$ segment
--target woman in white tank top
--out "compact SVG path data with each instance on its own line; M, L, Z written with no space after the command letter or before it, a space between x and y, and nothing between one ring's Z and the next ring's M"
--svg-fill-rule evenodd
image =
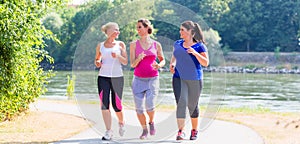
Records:
M121 137L124 133L124 123L122 107L122 97L124 82L122 67L122 65L127 65L128 61L127 57L126 48L124 42L115 40L120 33L119 28L117 23L110 22L102 26L101 30L106 34L107 38L104 42L99 43L96 48L95 63L96 67L100 68L98 78L98 89L101 106L102 113L106 129L105 135L101 138L104 140L111 140L113 133L111 128L112 123L112 119L111 114L109 109L110 105L110 95L111 97L111 103L114 110L118 118L119 124L119 133Z
M120 47L121 43L120 41L116 41L114 46L110 48L105 47L103 42L100 45L100 52L102 56L101 67L99 71L99 76L110 77L119 77L123 76L122 67L121 63L119 59L113 57L112 54L113 53L117 54L115 55L119 55L121 54L121 50Z

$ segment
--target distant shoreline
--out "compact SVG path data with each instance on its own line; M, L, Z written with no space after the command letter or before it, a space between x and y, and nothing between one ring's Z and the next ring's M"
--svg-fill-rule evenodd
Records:
M208 71L214 70L215 68L217 72L226 70L226 72L236 72L236 71L248 73L267 73L278 74L283 73L296 74L300 74L300 53L296 52L292 52L288 53L280 52L277 53L273 52L229 52L227 53L217 54L216 56L213 54L210 55L210 66L203 70ZM83 70L97 70L91 58L91 62L86 62L82 64L74 63L54 63L56 64L41 63L41 67L46 70L53 68L57 71L62 71ZM167 65L160 70L164 71L169 71L168 64ZM122 67L126 70L132 70L129 65ZM168 63L168 58L166 62Z
M216 67L212 66L212 67L203 68L203 71L206 72L211 72L228 73L250 73L267 74L300 74L300 69L297 68L291 69L284 67L280 67L280 68L273 66L256 66L252 64L253 65L241 66L224 66Z

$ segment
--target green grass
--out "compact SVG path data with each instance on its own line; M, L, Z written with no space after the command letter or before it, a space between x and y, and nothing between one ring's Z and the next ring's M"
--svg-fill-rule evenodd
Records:
M274 112L270 110L270 109L259 106L260 107L251 108L253 107L234 107L236 108L230 107L221 107L219 112L228 112L226 113L230 112L245 113L251 114L252 113L256 113L254 114L261 113L270 113Z
M299 113L293 112L276 112L269 109L261 106L255 107L235 107L221 106L216 112L216 114L221 113L238 114L240 113L249 115L254 114L273 114L275 115L287 117L295 115L299 115ZM160 105L156 105L156 111L159 112L172 112L176 111L176 105L158 104ZM51 100L49 101L65 102L69 102L73 104L99 104L99 101L95 100L85 100L77 101L77 102L73 100ZM129 110L129 109L134 110L134 103L132 102L123 102L124 109ZM200 105L199 107L202 114L206 111L207 107L207 106ZM38 98L41 100L48 100L50 99ZM239 121L235 121L233 122L240 123ZM226 119L222 119L220 120L224 120Z

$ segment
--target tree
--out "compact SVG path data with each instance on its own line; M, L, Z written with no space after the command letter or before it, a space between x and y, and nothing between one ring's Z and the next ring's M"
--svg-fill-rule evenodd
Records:
M59 14L52 12L45 17L42 22L46 29L50 30L54 35L58 36L60 34L61 28L63 24L63 21ZM57 56L59 48L60 41L57 39L45 39L45 45L46 43L45 49L48 53L51 56L55 59Z
M31 102L32 102L43 93L45 92L45 85L50 75L39 66L39 63L46 57L51 62L51 58L44 52L43 48L44 44L43 40L44 36L51 37L51 33L44 28L41 23L41 18L46 14L48 10L65 2L62 0L55 0L41 1L37 0L33 1L23 0L12 0L8 1L1 1L0 10L0 65L0 121L4 120L8 120L19 113L28 109Z
M203 0L196 0L198 1L192 0L168 0L171 2L177 3L181 5L186 7L196 13L198 13L200 9L199 8L199 7L202 3Z
M205 21L207 22L210 27L215 28L218 24L220 20L220 19L225 13L230 11L229 4L234 0L202 0L201 4L199 6L199 10L198 14L202 16Z
M79 8L80 9L71 19L69 23L67 23L67 33L64 35L68 38L62 43L62 47L59 54L58 59L60 59L56 62L61 63L65 63L72 64L74 56L75 51L79 41L82 35L88 27L91 22L99 16L99 14L103 13L113 6L111 2L107 1L92 1L84 5Z
M72 19L78 10L77 8L71 7L63 7L56 11L53 11L47 15L43 18L43 24L47 30L49 30L55 35L57 39L45 39L46 46L44 50L48 51L49 55L53 57L54 61L54 63L65 63L65 58L61 55L69 55L67 54L60 54L65 52L64 47L71 38L74 33L73 31L75 26L75 25L72 20Z
M174 8L174 5L170 5L170 2L165 2L167 1L159 0L161 1L157 1L153 10L152 17L154 17L154 23L153 21L154 26L158 29L157 34L157 35L161 36L166 37L172 40L176 40L180 37L179 34L179 25L178 25L175 23L176 21L180 23L180 14L177 14L177 12Z
M266 9L267 10L263 13L266 19L265 18L264 26L266 42L260 41L262 43L257 46L268 50L269 51L274 51L279 46L281 51L290 52L298 51L300 50L298 46L297 45L297 34L300 28L300 17L298 13L299 13L300 9L300 1L298 0L276 1L268 0L264 2L264 9Z
M216 27L219 33L222 38L222 44L227 45L235 51L274 51L275 48L279 46L282 50L286 52L299 51L299 47L297 47L297 32L299 29L299 17L298 13L300 8L298 0L281 1L267 0L251 0L241 1L233 0L229 5L230 11L228 11L223 15L221 17L219 23Z
M136 23L139 18L146 18L151 19L151 6L153 6L153 1L146 1L140 2L134 2L128 1L130 2L120 4L118 3L109 3L109 7L106 8L106 11L104 11L104 8L98 10L102 11L100 15L99 12L95 13L95 8L86 7L86 13L80 12L84 18L90 15L96 15L91 18L90 24L89 22L86 28L82 30L79 40L73 43L76 47L76 52L74 53L73 66L73 70L87 65L91 65L90 67L94 66L95 49L98 44L106 39L105 34L101 30L101 26L109 22L114 22L118 23L121 32L118 39L124 42L127 46L128 53L129 51L129 43L137 38ZM76 22L76 27L78 26Z
M222 43L227 44L234 50L237 51L254 51L254 47L256 46L257 37L259 37L262 33L263 31L262 22L264 22L257 19L261 19L262 16L260 12L262 11L262 7L260 2L255 2L255 0L248 0L242 2L238 1L234 1L230 6L231 10L226 13L221 17L220 23L216 28L219 32L222 38Z

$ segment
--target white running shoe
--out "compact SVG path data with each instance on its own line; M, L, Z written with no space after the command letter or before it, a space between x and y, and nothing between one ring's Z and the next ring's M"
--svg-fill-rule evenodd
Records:
M120 136L123 136L125 131L124 125L125 124L119 123L119 132Z
M112 130L108 130L104 133L106 134L102 137L102 140L111 140L113 135L113 134Z

